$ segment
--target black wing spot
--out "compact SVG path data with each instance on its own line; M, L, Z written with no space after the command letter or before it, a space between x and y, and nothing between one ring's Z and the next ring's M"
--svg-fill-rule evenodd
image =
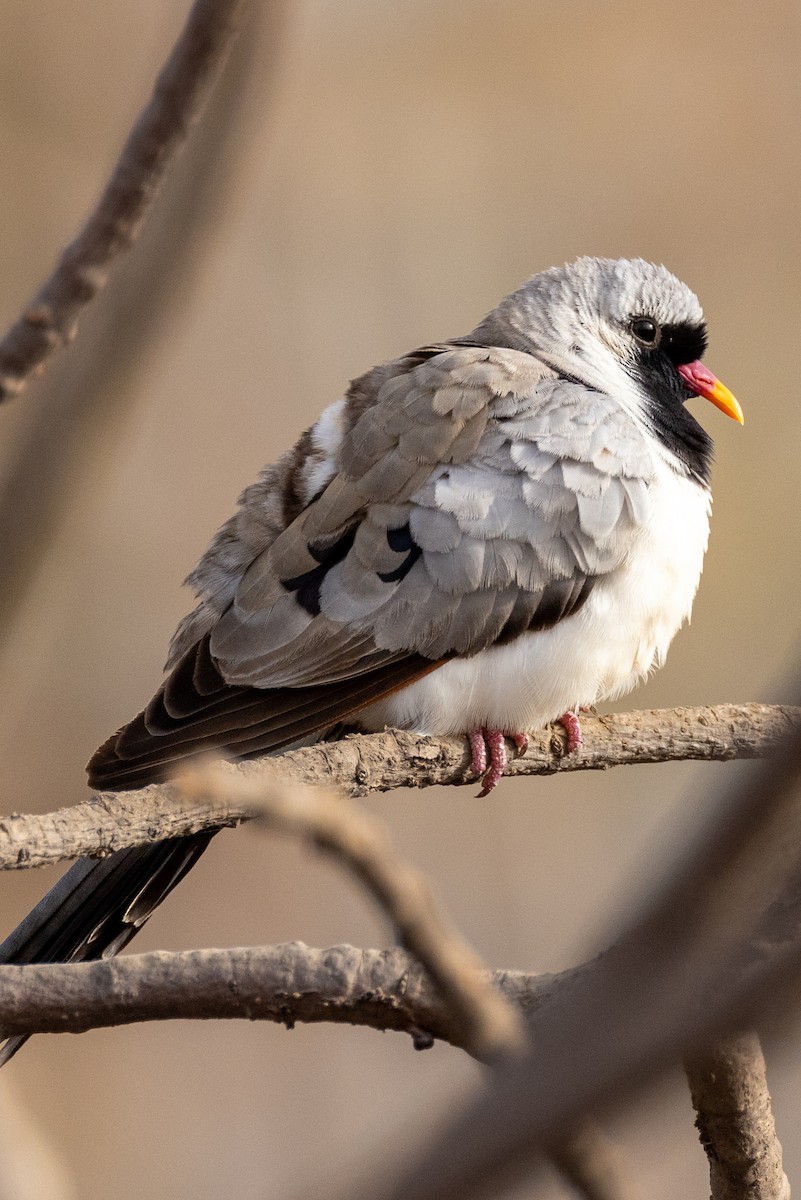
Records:
M354 542L358 526L354 525L349 529L334 543L323 548L309 544L308 551L319 565L291 579L281 581L283 587L288 591L296 593L296 600L310 615L315 616L320 614L320 594L323 581L331 568L346 557Z
M397 529L391 529L387 531L387 541L390 548L396 552L400 552L409 551L415 544L410 529L409 523Z
M539 599L527 593L520 593L506 622L495 641L498 645L507 644L526 632L536 632L552 628L562 620L578 612L589 598L597 577L577 575L569 579L551 582L545 587Z
M566 580L553 581L546 586L539 603L529 623L528 630L533 632L552 628L562 620L578 612L586 602L596 581L594 577L575 576Z
M397 582L402 580L410 571L421 554L421 548L415 543L411 534L410 527L408 523L402 527L387 531L387 541L391 550L398 553L407 552L406 556L397 568L387 572L377 572L379 579L383 582Z
M527 631L532 615L532 598L530 594L521 591L515 598L512 610L495 640L496 645L508 644Z

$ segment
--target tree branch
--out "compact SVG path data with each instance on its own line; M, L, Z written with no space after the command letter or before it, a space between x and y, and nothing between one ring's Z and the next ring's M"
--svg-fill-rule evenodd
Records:
M415 955L399 947L367 951L344 944L317 950L297 941L274 946L168 952L158 951L112 958L98 962L0 967L0 1007L3 1037L26 1033L79 1033L96 1028L167 1019L235 1019L264 1020L284 1024L328 1022L410 1033L419 1048L428 1048L435 1038L468 1050L468 1032ZM533 975L518 971L479 972L483 986L499 991L520 1012L530 1015L570 976Z
M576 1130L567 1143L551 1149L550 1156L554 1165L561 1173L567 1182L587 1200L633 1200L634 1192L625 1172L618 1149L594 1122L587 1121Z
M468 1051L480 1060L491 1061L522 1051L525 1036L518 1012L489 987L480 975L480 961L435 903L424 877L396 854L384 823L340 794L327 789L255 779L235 778L217 762L185 770L175 782L180 795L194 801L218 806L227 799L270 828L302 837L338 860L363 884L392 922L402 944L420 961L452 1012Z
M752 1024L759 1014L795 1004L801 969L801 804L796 783L801 775L801 736L797 731L770 762L742 777L718 815L618 942L561 991L558 1003L541 1005L531 1023L531 1050L523 1060L500 1067L477 1096L387 1181L364 1177L362 1187L348 1189L349 1200L369 1195L371 1200L435 1200L497 1195L499 1176L507 1180L527 1169L561 1132L614 1097L618 1102L683 1054L695 1055L706 1040Z
M638 711L583 719L584 744L578 755L564 756L564 732L559 725L533 733L527 752L510 763L509 775L541 775L650 762L748 759L771 755L788 731L801 728L801 708L754 704ZM131 792L99 794L78 805L47 814L13 815L0 819L0 870L43 866L86 855L104 855L129 846L150 843L248 819L248 812L225 797L210 805L179 797L174 786L166 783ZM315 785L337 785L353 796L405 787L477 783L469 771L469 754L465 740L429 738L393 730L378 734L353 736L339 742L309 747L273 758L225 766L232 779L287 780Z
M85 319L77 346L55 364L39 387L0 483L0 544L3 548L3 570L0 579L0 656L14 637L16 615L22 611L43 556L59 529L65 512L88 482L97 489L99 465L113 460L120 444L119 429L137 398L136 380L151 346L169 326L170 310L182 301L197 270L215 242L213 234L232 189L254 114L253 91L271 77L285 15L285 0L271 0L261 5L258 21L248 22L247 35L237 39L197 130L166 183L161 200L146 223L136 249L112 275L102 303Z
M415 1049L429 1049L437 1039L473 1054L475 1045L464 1024L416 957L400 947L366 951L345 944L317 950L296 941L274 946L176 952L152 952L84 963L0 967L1 1037L37 1033L82 1033L92 1029L171 1019L240 1019L275 1022L291 1029L298 1023L334 1023L410 1034ZM586 1200L624 1200L623 1172L616 1153L596 1127L587 1124L550 1152L555 1165ZM475 979L488 995L503 995L516 1012L532 1015L574 972L547 976L501 970L479 972Z
M701 1142L709 1160L711 1200L790 1200L790 1187L782 1166L782 1149L777 1137L767 1084L765 1062L758 1036L754 1031L724 1039L689 1062L686 1069Z
M10 1077L6 1074L0 1082L0 1196L5 1200L78 1200L77 1188L66 1163L44 1127L40 1127L24 1100L11 1083Z
M248 5L248 0L196 0L185 26L155 84L153 94L130 133L111 176L96 207L75 239L66 247L54 271L0 341L0 403L21 391L32 375L55 350L73 338L79 313L104 287L112 265L129 249L138 235L146 215L157 196L165 176L201 112L209 92L221 70Z

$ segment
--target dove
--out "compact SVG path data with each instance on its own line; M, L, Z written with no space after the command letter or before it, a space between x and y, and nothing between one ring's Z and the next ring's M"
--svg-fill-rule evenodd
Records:
M507 765L507 740L522 750L530 731L558 719L567 731L567 752L580 751L580 709L619 697L663 663L671 640L690 615L709 535L712 441L686 406L691 397L704 397L740 424L744 414L734 396L701 362L708 341L703 312L694 293L663 266L637 260L586 258L536 274L506 298L467 335L424 346L362 374L285 455L242 493L236 514L224 524L187 580L199 601L172 638L164 681L146 708L98 749L88 765L89 783L102 791L133 789L165 779L181 764L210 751L245 760L359 730L374 731L390 726L425 734L467 736L484 795L498 784ZM123 947L203 852L216 829L77 863L0 948L2 963L107 957ZM5 1062L22 1041L13 1038L0 1054Z

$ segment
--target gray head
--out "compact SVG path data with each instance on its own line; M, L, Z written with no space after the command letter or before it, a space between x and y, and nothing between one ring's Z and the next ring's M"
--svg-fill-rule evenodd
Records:
M566 380L592 388L616 399L635 419L647 425L690 472L706 480L711 454L711 441L683 405L690 396L701 393L740 421L742 417L732 396L699 362L706 348L706 329L701 305L693 292L663 266L641 260L587 258L535 275L498 305L470 336L483 344L504 345L533 354Z
M698 360L706 347L706 330L701 305L692 291L664 267L640 260L610 259L584 257L573 263L537 274L504 299L478 330L488 325L502 328L524 349L547 361L557 370L612 394L628 390L632 376L636 377L642 356L659 349L676 363Z

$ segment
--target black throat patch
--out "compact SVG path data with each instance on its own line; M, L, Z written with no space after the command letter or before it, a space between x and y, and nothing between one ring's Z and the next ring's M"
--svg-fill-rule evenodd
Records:
M662 326L660 346L652 350L644 347L639 351L632 370L647 397L647 413L654 434L679 462L689 476L706 486L710 484L714 442L686 407L686 402L694 396L676 369L679 365L693 362L701 358L706 348L707 341L705 325L676 324Z

